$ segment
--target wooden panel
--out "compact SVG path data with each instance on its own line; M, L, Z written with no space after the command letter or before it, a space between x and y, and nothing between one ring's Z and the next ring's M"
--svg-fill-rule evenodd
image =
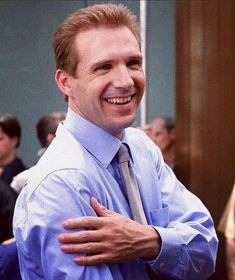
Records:
M219 201L218 192L213 189L217 186L219 177L218 168L218 149L217 149L219 142L218 131L218 124L217 117L219 113L219 100L218 96L219 88L219 71L218 66L219 42L218 38L219 34L219 15L218 11L219 11L218 1L208 1L207 5L205 5L205 12L204 30L205 34L204 39L204 62L206 70L205 77L205 94L207 98L206 117L204 121L205 123L207 133L205 143L205 157L204 155L205 164L204 168L206 168L204 184L200 194L206 202L207 206L213 213L214 219L218 220L218 217L214 210L216 205L218 205Z
M224 206L232 187L235 176L235 103L235 47L235 1L220 1L219 14L219 40L220 44L219 61L219 93L218 91L219 99L219 132L220 142L218 147L219 153L220 170L218 170L219 174L219 182L220 188L219 192L220 198L220 202L219 206L221 210Z
M176 112L177 134L177 141L176 158L179 160L176 160L176 174L187 187L190 188L190 151L189 153L190 145L190 86L190 58L189 54L190 46L190 16L189 12L191 7L187 1L178 1L176 7L176 82L176 92L181 94L177 94L176 102L177 114Z
M219 221L235 180L235 52L235 0L202 0L192 1L178 0L176 4L176 101L177 148L176 154L177 158L177 176L195 193L200 197L211 213L216 225ZM227 280L224 257L224 237L219 233L220 243L216 272L210 279Z
M207 102L206 103L205 85L204 87L205 82L203 78L205 74L204 55L204 23L203 2L199 1L192 1L190 9L191 21L190 46L191 72L191 80L190 97L191 95L190 109L191 119L190 117L191 125L190 133L191 139L190 147L191 161L191 187L194 192L198 195L200 194L200 188L204 180L204 172L203 167L205 150L204 152L205 134L205 126L201 125L204 122Z
M235 116L234 109L235 105L234 80L234 29L234 1L224 1L220 0L214 1L183 1L177 1L176 12L176 75L177 95L176 102L177 118L177 175L190 189L198 195L208 207L217 223L235 179L235 134L234 130Z

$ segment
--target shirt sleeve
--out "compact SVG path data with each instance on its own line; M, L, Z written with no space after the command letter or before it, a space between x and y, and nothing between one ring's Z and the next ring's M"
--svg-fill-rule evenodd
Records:
M22 213L20 205L17 206L18 211L17 216L21 218L16 219L19 224L15 226L15 234L17 241L22 278L27 280L32 279L36 280L40 279L51 280L57 279L61 280L94 279L113 279L112 273L109 266L105 265L93 266L86 267L77 265L73 262L74 254L64 254L60 249L60 243L56 240L59 233L65 232L62 226L63 221L69 218L81 217L87 215L94 216L95 214L90 205L90 192L79 178L67 170L55 172L47 177L32 193L26 208L22 206ZM76 178L76 183L72 179L70 178ZM25 201L22 196L21 203Z
M149 262L153 270L169 277L169 279L202 280L207 279L214 272L215 268L218 241L214 227L213 221L208 211L199 198L187 190L177 179L173 172L164 162L158 149L155 155L156 170L158 174L161 191L163 212L164 212L164 226L154 226L160 235L162 242L161 251L157 258L153 261Z

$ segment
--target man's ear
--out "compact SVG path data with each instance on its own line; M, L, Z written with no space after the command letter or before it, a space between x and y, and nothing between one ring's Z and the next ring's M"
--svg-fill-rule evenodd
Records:
M71 97L71 78L72 78L69 74L64 71L60 69L58 69L55 74L55 80L58 87L63 94L69 97L70 95Z

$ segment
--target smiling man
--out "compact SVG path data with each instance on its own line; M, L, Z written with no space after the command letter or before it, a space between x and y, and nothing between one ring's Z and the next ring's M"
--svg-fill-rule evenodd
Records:
M65 20L54 35L54 46L57 70L55 77L58 86L68 101L68 112L64 123L59 125L55 139L37 164L26 186L20 194L15 210L14 223L14 232L17 242L21 273L23 280L52 279L115 280L150 279L150 273L156 275L157 279L206 279L214 272L217 246L217 239L210 214L200 200L184 188L164 162L160 151L152 141L140 130L128 127L133 123L137 108L143 95L145 83L142 67L142 59L139 34L135 17L125 6L106 4L92 6L79 10ZM135 204L128 192L128 187L121 169L119 171L120 147L126 147L128 165L139 196L140 204ZM143 222L137 219L137 211L142 216Z

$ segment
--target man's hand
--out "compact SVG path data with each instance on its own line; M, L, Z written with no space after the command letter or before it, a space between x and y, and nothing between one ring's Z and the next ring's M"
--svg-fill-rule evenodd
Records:
M75 263L82 265L93 265L107 263L114 263L123 262L138 258L138 257L148 259L148 260L155 259L160 250L161 242L160 237L155 229L150 226L143 225L121 215L107 209L99 203L95 198L91 198L91 205L98 217L92 217L90 216L81 218L66 220L63 225L65 229L78 229L78 232L60 234L58 237L59 242L62 243L61 250L66 253L71 253L82 254L74 258Z

